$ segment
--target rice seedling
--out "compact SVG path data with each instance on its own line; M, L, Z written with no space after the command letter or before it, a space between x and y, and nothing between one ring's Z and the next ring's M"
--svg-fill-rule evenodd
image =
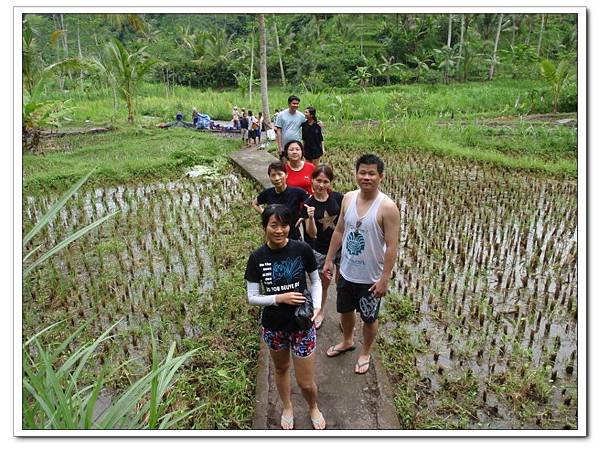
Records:
M165 338L171 336L188 350L193 343L189 338L199 335L194 319L205 303L210 301L210 291L214 283L214 258L209 249L214 238L210 233L216 226L211 222L226 217L232 207L250 195L250 185L241 183L239 175L233 173L214 180L181 180L177 182L142 185L125 185L112 188L97 188L90 193L80 193L76 206L83 214L68 210L67 217L77 219L73 224L60 220L54 224L53 235L41 240L41 250L62 238L73 227L85 226L103 213L120 208L122 218L109 226L101 225L98 233L90 237L89 244L75 247L65 257L46 268L34 271L24 299L30 306L31 313L25 316L24 335L62 314L69 314L70 318L52 331L51 335L41 337L43 346L69 335L69 331L93 317L97 318L89 328L82 332L82 337L88 337L106 328L118 318L123 317L116 329L115 337L100 347L102 362L110 363L115 373L111 380L111 389L123 389L130 379L139 379L152 363L147 330L139 328L150 323L156 331L158 350L167 352ZM25 220L25 229L29 228L29 221L41 215L35 207L51 203L53 198L33 197L26 201L31 213ZM63 301L55 314L50 314L48 298ZM89 371L83 371L83 382L94 377ZM127 370L117 361L131 360ZM28 243L26 250L33 250L33 243ZM189 408L193 416L197 405ZM76 278L78 283L67 283Z
M486 384L502 393L499 375L532 370L544 371L543 385L552 391L563 388L576 389L575 381L565 376L570 361L569 372L575 372L576 358L569 359L569 353L576 345L576 316L571 313L576 302L576 260L556 266L553 262L576 253L576 183L544 177L533 178L524 173L494 170L490 167L468 164L449 158L437 158L400 152L380 152L386 163L386 176L381 189L396 201L401 211L401 224L396 287L403 297L411 299L418 313L409 320L394 315L395 324L414 323L415 332L425 337L428 350L414 355L417 360L428 353L437 367L417 366L416 379L426 377L431 380L436 399L446 396L443 389L437 389L449 375L473 368L481 388ZM528 416L532 404L545 411L557 409L562 403L546 393L544 387L544 393L516 401L513 395L497 395L496 400L502 405L493 421L488 422L467 418L463 424L468 427L485 427L502 422L509 427L535 425L535 419ZM358 153L347 152L342 155L325 155L338 174L335 188L353 189L353 168L348 166ZM473 341L473 352L466 352L459 349L466 334ZM430 414L443 414L435 401L424 398ZM384 334L379 344L399 345L393 334ZM539 422L548 428L561 422L556 416ZM396 371L407 371L407 365L388 367L393 380ZM516 351L523 345L532 356ZM388 308L398 308L392 299ZM517 423L511 411L523 420ZM544 366L548 362L551 368L546 374Z

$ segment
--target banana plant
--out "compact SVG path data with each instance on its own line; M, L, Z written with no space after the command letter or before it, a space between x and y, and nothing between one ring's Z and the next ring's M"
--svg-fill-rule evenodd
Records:
M34 152L38 149L42 133L44 129L60 126L67 115L73 108L67 107L69 100L65 101L48 100L44 99L44 91L47 81L47 73L43 72L40 77L31 90L24 87L23 91L22 112L22 147L24 152L28 151Z

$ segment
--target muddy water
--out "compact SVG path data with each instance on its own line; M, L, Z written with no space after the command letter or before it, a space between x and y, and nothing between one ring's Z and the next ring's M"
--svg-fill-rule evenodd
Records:
M395 290L400 297L412 302L417 313L407 322L386 324L382 335L393 342L391 330L398 325L407 327L419 349L415 363L423 391L419 397L423 414L438 414L449 382L458 384L468 371L476 378L478 386L477 408L466 415L469 428L558 428L569 425L563 417L576 421L577 366L577 182L557 180L431 157L401 153L384 156L386 167L382 190L395 200L400 210L401 222L398 257L396 267ZM518 397L535 396L535 384L547 386L547 399L539 402L540 416L522 417L517 410ZM352 159L345 155L344 159L332 159L338 177L333 188L344 191L354 188ZM461 414L450 414L448 423Z
M92 318L93 328L88 333L95 337L118 320L123 318L116 331L123 338L121 350L126 357L147 356L149 327L179 339L192 338L202 333L193 320L199 305L210 300L210 293L215 281L214 261L207 250L211 239L218 233L215 224L218 219L227 215L232 205L249 198L251 188L236 172L210 178L196 179L185 178L175 182L111 186L77 193L26 251L42 244L42 250L50 248L75 231L112 212L119 211L117 215L98 228L73 243L57 257L51 259L46 270L35 273L24 294L24 301L31 302L33 306L25 318L25 329L38 329L40 324L66 318L74 326ZM24 229L29 229L34 221L39 219L57 198L51 197L26 197L23 202Z

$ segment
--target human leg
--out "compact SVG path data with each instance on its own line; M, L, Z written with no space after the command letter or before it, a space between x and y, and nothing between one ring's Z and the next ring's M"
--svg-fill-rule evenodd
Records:
M314 380L314 353L307 357L293 357L296 380L307 403L311 420L315 429L325 429L325 422L317 403L318 391L317 386Z
M325 313L325 308L327 300L327 292L331 281L329 278L325 277L323 273L320 273L320 277L322 286L322 294L321 309L315 320L316 329L320 328L324 319Z
M355 369L355 372L359 374L364 374L369 370L370 362L370 358L372 346L375 341L377 335L378 329L378 320L373 321L375 322L369 323L363 322L363 344L361 348Z
M337 286L337 292L336 307L337 311L340 315L342 332L343 332L342 341L331 347L327 351L327 356L333 357L349 350L354 349L354 343L353 334L355 322L355 311L357 307L357 302L355 298L353 284L349 282L341 276Z
M290 372L291 360L289 348L277 351L270 349L270 353L275 369L275 380L277 390L283 405L281 426L285 429L289 429L293 428L293 408L291 398L291 385Z
M361 318L363 322L363 345L360 351L355 371L358 374L364 374L369 370L371 349L376 337L378 329L378 314L381 303L381 299L374 296L370 290L370 286L366 284L356 286L360 296L359 302L359 309Z

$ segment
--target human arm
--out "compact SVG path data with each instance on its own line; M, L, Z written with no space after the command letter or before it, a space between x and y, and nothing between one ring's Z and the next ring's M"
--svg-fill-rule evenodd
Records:
M313 316L311 319L313 322L321 310L322 296L322 287L320 277L317 269L308 274L311 282L310 292L311 294L313 305Z
M382 227L384 234L384 238L386 245L386 250L384 254L384 264L382 276L377 282L373 284L369 290L378 298L383 297L387 292L389 288L389 282L396 259L397 255L400 223L400 216L399 211L395 203L390 199L386 199L382 209Z
M339 218L332 236L326 258L324 263L323 272L326 277L331 280L333 273L333 261L342 244L342 241L345 229L345 221L344 219L350 196L348 192L343 198L341 206Z
M269 190L265 189L257 195L257 196L252 202L252 207L261 215L264 209L262 206L263 204L267 204L271 203L268 196Z
M252 202L252 208L258 212L259 214L263 214L262 213L264 209L258 202L257 199L254 199Z
M276 139L278 150L278 155L282 155L283 151L282 140L282 129L276 126L275 128L276 134Z
M276 141L278 149L278 154L281 155L283 151L282 138L282 131L283 124L280 115L277 115L275 122Z
M308 235L311 239L315 239L317 235L317 229L314 215L315 211L315 207L305 204L307 217L305 219L306 230Z
M288 292L283 294L269 295L264 295L260 294L260 285L259 283L247 281L247 294L248 300L251 305L264 306L276 306L283 303L293 305L299 305L305 302L305 298L302 293L294 292ZM312 285L311 287L311 296L312 294Z
M247 294L248 300L250 305L267 306L271 306L276 305L276 295L260 295L260 285L259 283L247 281Z
M323 129L319 128L319 132L321 148L323 154L325 154L324 139L322 134L322 130Z

